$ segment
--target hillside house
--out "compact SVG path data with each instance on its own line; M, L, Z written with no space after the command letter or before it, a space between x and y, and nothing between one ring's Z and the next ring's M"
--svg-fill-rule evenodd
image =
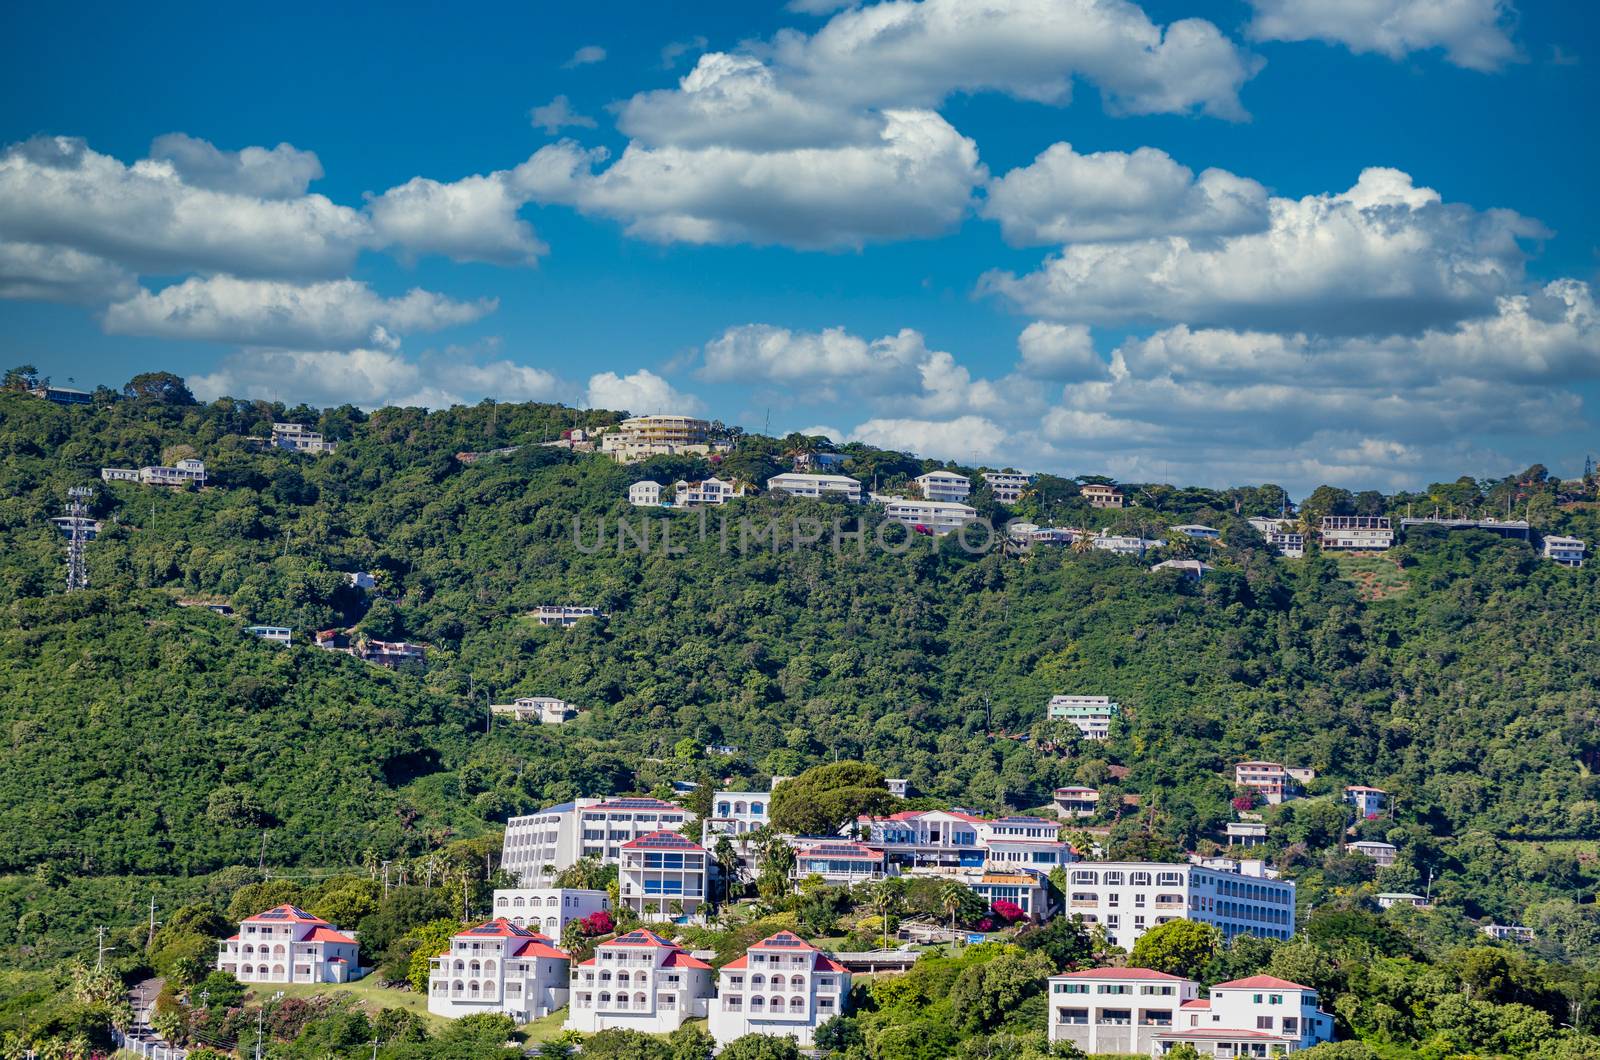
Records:
M652 1034L669 1034L690 1019L707 1017L712 988L711 967L652 931L636 930L596 946L595 956L574 968L569 993L571 1003L564 1027L587 1034L611 1028L624 1028Z
M283 904L241 921L238 933L218 944L217 970L227 972L244 984L285 983L342 983L360 977L357 941L326 921L290 904Z
M709 1028L720 1047L749 1033L792 1038L801 1046L811 1045L817 1026L848 1011L852 975L844 966L791 932L783 931L750 946L745 953L720 969L718 995L710 1005Z
M451 1019L482 1013L505 1014L520 1024L541 1018L567 1005L570 982L570 956L545 935L500 917L451 936L448 952L429 961L428 1011Z

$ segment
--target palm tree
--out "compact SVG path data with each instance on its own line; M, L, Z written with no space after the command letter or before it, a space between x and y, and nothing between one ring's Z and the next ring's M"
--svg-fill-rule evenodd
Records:
M952 937L955 933L955 924L956 916L964 904L963 885L955 881L950 881L945 883L941 889L939 899L940 905L944 912L948 915Z
M881 947L887 949L887 929L889 917L902 908L904 899L903 883L896 878L890 877L879 881L873 885L869 897L869 902L881 918Z
M720 871L724 902L730 897L732 884L741 882L741 860L735 847L726 835L720 835L713 847L713 857Z

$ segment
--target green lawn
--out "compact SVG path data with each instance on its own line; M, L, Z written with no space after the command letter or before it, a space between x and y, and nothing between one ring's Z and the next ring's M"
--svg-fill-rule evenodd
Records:
M426 997L413 991L384 988L375 974L354 982L341 984L263 984L250 987L248 996L253 999L268 997L280 990L288 997L305 998L320 996L353 998L369 1015L373 1015L383 1008L403 1008L417 1013L427 1020L431 1028L438 1029L448 1024L448 1019L428 1013Z
M1409 583L1403 571L1389 558L1379 555L1351 555L1330 553L1340 568L1343 579L1354 584L1365 598L1371 600L1380 600L1405 593L1409 587Z

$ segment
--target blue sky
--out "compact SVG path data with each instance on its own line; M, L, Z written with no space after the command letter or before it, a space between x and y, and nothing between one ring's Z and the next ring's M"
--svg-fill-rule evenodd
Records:
M0 55L0 344L60 381L118 384L139 369L177 370L201 393L369 405L537 398L644 410L695 409L753 429L818 429L945 458L1141 480L1398 488L1462 474L1504 474L1538 460L1575 475L1592 445L1600 332L1595 316L1596 29L1575 4L1483 0L1002 0L797 3L514 5L441 21L435 7L217 9L198 5L30 7L11 14Z

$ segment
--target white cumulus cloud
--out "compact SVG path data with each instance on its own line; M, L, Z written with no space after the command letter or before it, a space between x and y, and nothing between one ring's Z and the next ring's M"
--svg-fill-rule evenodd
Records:
M1096 352L1090 330L1086 325L1036 321L1029 324L1018 337L1018 344L1021 360L1017 367L1020 374L1032 378L1065 381L1080 381L1106 375L1106 364Z
M347 279L300 285L279 281L255 280L219 275L204 278L194 277L156 292L145 291L107 307L104 328L111 333L263 345L327 347L394 344L393 332L426 331L473 322L494 311L496 301L462 302L417 288L398 298L383 298L361 282Z
M131 272L109 261L66 247L0 240L0 298L91 304L98 304L112 298L127 297L137 289L135 278Z
M606 48L596 45L587 45L578 48L565 64L565 68L572 68L599 63L605 60L607 56Z
M223 151L208 141L175 132L154 139L149 153L151 158L169 162L184 181L193 186L269 199L289 199L304 195L310 183L325 175L315 152L300 150L284 142L270 149L252 145L236 151Z
M902 450L943 459L988 461L998 456L1006 440L1005 430L989 419L973 415L965 415L946 420L915 418L874 418L863 422L850 432L849 439L885 449Z
M1014 169L990 183L982 214L1000 223L1005 239L1014 245L1111 241L1177 235L1197 237L1238 234L1266 229L1268 222L1268 192L1258 182L1212 167L1197 176L1161 150L1144 146L1130 153L1113 151L1079 154L1067 143L1057 143L1039 154L1030 165Z
M516 215L526 199L513 187L506 170L484 175L472 175L448 184L419 176L372 199L368 207L378 242L400 247L405 254L439 254L457 261L479 261L507 265L531 265L548 250L530 224Z
M1452 64L1481 72L1494 72L1519 56L1511 35L1516 15L1509 0L1250 0L1256 11L1247 31L1253 39L1291 41L1315 40L1341 44L1358 53L1375 53L1397 60L1412 52L1440 48Z
M547 104L535 107L530 110L530 120L533 126L553 135L563 128L569 127L596 128L595 119L574 111L567 96L563 94L555 97Z
M229 396L328 406L349 403L368 408L390 406L439 408L474 402L488 396L507 401L555 400L561 383L548 371L506 360L478 364L447 353L411 359L391 349L311 350L252 348L229 355L210 373L188 377L193 392L204 401Z
M589 378L585 402L588 407L628 411L636 415L657 414L695 414L703 411L705 406L697 397L677 391L667 380L646 369L640 369L624 376L611 371L596 373Z

